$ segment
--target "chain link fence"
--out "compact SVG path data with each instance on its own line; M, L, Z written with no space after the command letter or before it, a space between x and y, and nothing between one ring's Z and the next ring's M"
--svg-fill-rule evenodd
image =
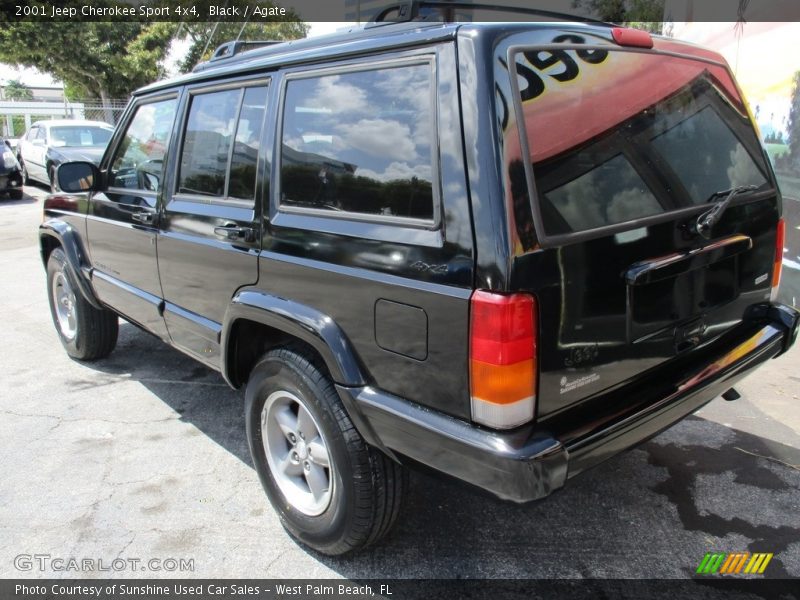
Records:
M114 126L119 121L128 103L128 99L114 99L103 103L95 99L57 102L35 101L0 101L0 131L3 138L17 138L24 134L33 122L50 119L76 119L102 121Z
M93 101L82 101L78 103L83 106L79 109L70 109L68 118L81 118L91 120L104 121L112 125L116 125L123 113L128 103L128 99L115 99L110 101L104 106L101 102ZM82 113L83 116L77 116L77 113Z

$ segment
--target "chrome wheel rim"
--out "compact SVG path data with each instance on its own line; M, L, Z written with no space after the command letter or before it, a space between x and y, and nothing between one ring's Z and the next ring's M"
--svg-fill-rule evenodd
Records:
M63 269L57 273L54 279L53 287L52 291L56 315L60 332L67 341L71 341L75 338L77 331L76 298L73 290Z
M333 494L333 472L327 443L311 413L297 396L285 390L279 390L268 396L262 409L261 416L262 441L269 468L280 490L291 505L300 512L309 516L317 516L323 513L329 505Z

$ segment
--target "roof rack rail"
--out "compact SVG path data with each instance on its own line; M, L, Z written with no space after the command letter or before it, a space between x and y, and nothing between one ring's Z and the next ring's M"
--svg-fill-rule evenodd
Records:
M208 62L214 62L220 60L231 58L244 51L273 45L283 43L285 40L240 41L242 40L237 40L224 43L217 47Z
M576 21L610 26L608 22L585 16L530 7L475 3L466 1L434 0L402 0L382 9L365 27L372 27L385 24L421 20L432 20L429 15L424 14L423 8L438 9L446 22L455 22L455 10L481 10L524 14L563 20Z

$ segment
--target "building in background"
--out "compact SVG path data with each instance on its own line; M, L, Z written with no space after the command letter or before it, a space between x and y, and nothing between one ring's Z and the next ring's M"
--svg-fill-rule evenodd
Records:
M28 85L27 88L33 94L32 101L49 102L64 102L64 90L63 86L34 86ZM0 83L0 100L6 100L5 89L4 85Z

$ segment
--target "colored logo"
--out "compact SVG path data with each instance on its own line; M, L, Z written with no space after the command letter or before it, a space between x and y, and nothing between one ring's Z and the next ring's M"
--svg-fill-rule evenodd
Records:
M773 553L757 553L741 552L729 553L707 552L696 570L696 574L710 575L717 574L763 574L767 566L774 555Z

